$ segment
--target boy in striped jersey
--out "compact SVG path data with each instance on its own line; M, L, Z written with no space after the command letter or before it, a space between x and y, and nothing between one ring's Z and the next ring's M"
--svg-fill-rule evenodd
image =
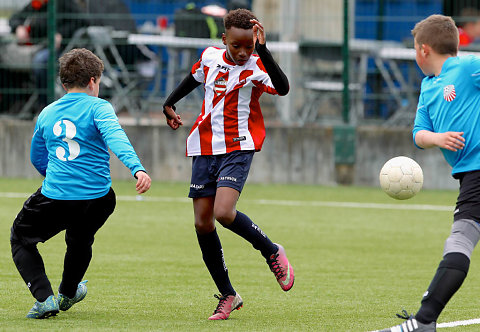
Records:
M204 50L199 61L193 65L191 72L170 95L165 102L164 109L168 125L174 130L183 125L181 118L175 111L175 103L203 83L205 94L202 110L188 136L186 154L192 157L192 177L189 195L193 200L196 232L204 261L220 293L219 302L210 320L226 320L232 311L241 307L243 302L240 296L231 285L223 256L223 251L215 226L215 220L230 230L247 240L263 255L281 287L285 291L291 290L294 282L294 272L281 245L272 243L262 230L244 214L236 210L236 204L248 175L249 170L255 151L260 151L265 137L265 128L262 114L259 105L259 98L263 92L271 94L286 95L289 90L288 80L266 47L264 27L251 12L245 9L238 9L229 12L224 19L225 32L222 37L226 50L210 47ZM252 53L256 48L258 56Z
M413 132L414 144L421 149L439 147L445 158L452 168L452 176L460 181L460 190L454 213L451 233L444 245L443 257L431 282L421 301L421 306L415 316L404 313L405 323L380 331L387 332L436 332L436 321L444 308L456 291L460 288L468 273L471 255L480 238L480 130L480 119L478 110L480 106L480 59L472 55L466 56L457 56L459 44L459 34L454 22L450 17L439 15L432 15L418 23L412 31L414 38L417 64L426 76L422 82Z

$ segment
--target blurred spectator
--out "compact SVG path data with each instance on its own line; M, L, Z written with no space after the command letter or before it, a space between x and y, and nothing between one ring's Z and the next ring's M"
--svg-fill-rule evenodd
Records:
M22 9L11 16L9 23L12 31L16 37L16 41L18 45L31 45L31 61L35 86L40 90L37 107L41 108L47 104L47 97L45 92L47 85L47 64L49 55L49 51L47 43L47 4L48 0L31 0ZM57 56L61 53L62 49L78 28L88 25L88 22L80 16L72 20L71 14L81 14L82 10L78 6L74 0L56 0L56 9L57 17L55 41L55 48L57 51ZM11 56L15 59L15 53Z
M194 2L190 2L186 6L175 11L174 17L175 35L181 37L187 37L206 38L219 39L224 31L223 24L223 17L227 12L226 8L216 5L210 5L198 8Z
M470 7L466 7L461 10L460 15L457 19L457 25L459 32L459 43L460 47L464 47L469 45L475 41L476 39L480 37L480 13L477 9Z
M229 2L228 0L227 9L228 11L233 10L240 8L251 10L250 0L231 0Z
M97 26L110 26L117 30L123 31L136 32L136 24L127 5L121 0L77 0L81 8L89 15L91 24Z
M127 31L131 33L137 33L137 26L128 6L127 6L123 0L76 0L83 11L88 14L90 25L95 26L108 26L118 31ZM126 65L131 65L148 60L144 53L143 53L134 45L128 45L124 44L115 46Z

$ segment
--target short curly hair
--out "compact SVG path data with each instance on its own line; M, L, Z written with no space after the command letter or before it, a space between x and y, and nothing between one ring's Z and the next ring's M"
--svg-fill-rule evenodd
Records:
M85 88L88 84L91 78L94 77L95 81L100 78L104 69L103 61L90 51L84 48L76 48L78 49L73 49L63 55L59 60L59 74L60 80L67 90L74 88Z
M226 31L232 27L248 30L253 28L254 24L249 21L252 19L257 19L255 15L250 11L246 9L241 8L232 10L227 13L224 18L224 26Z

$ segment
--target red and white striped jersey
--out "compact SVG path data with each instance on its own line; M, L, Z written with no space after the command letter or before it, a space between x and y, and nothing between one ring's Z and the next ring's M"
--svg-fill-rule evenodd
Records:
M252 55L245 65L239 66L226 58L226 50L213 47L204 50L200 59L192 68L192 76L199 82L204 83L205 95L201 113L193 126L187 139L186 156L205 155L214 155L227 153L237 150L260 150L265 138L265 126L259 103L259 98L264 91L270 94L277 94L267 73L258 55Z

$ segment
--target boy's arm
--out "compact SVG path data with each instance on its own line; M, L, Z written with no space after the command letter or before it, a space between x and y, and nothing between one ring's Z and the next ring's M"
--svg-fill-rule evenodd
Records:
M437 133L427 130L419 130L415 135L415 141L416 145L422 148L430 148L436 146L455 152L464 148L465 143L465 139L462 135L465 133L461 132L451 132Z
M264 66L266 71L270 78L275 89L280 96L286 95L289 91L289 84L288 79L276 62L270 52L266 46L265 34L264 29L260 22L256 20L251 20L251 22L255 24L253 28L254 38L256 51L260 58Z
M130 169L131 173L137 180L136 189L139 194L146 192L150 188L151 180L142 164L122 127L120 125L114 111L112 106L109 104L105 104L95 110L94 117L95 124L107 145L123 164Z
M41 175L46 176L46 172L48 164L48 152L46 146L45 141L39 132L38 123L37 124L32 139L31 145L30 158L33 165Z
M172 129L176 129L183 124L179 115L175 111L176 109L174 105L181 99L192 91L201 84L201 83L196 80L190 72L179 85L172 92L168 97L163 105L163 112L167 119L167 123Z
M275 89L281 97L285 95L289 92L289 84L288 79L281 69L275 61L269 50L267 49L266 44L262 44L257 40L255 47L265 69L270 78Z

